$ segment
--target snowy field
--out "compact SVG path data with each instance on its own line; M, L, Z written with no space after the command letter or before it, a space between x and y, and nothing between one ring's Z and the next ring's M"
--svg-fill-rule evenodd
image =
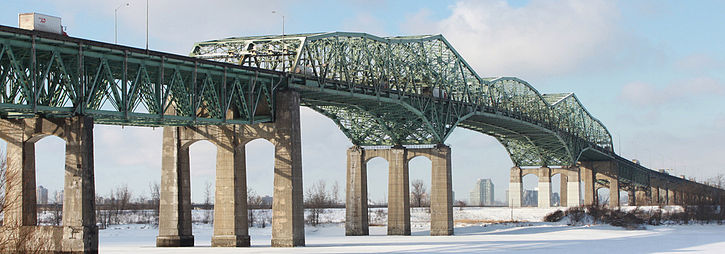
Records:
M614 251L620 253L725 253L725 226L715 225L678 225L648 226L646 230L628 230L606 225L566 226L566 222L554 223L539 222L544 215L557 209L522 208L518 209L502 208L454 208L454 216L456 221L455 236L429 236L429 215L425 209L415 209L411 214L412 236L386 236L386 226L370 226L370 236L344 237L344 209L329 209L321 220L328 223L317 227L306 225L306 248L270 248L271 228L250 228L251 248L210 248L212 229L211 224L194 224L195 248L158 248L154 247L158 229L147 225L135 224L112 226L100 232L100 253L236 253L241 252L264 253L381 253L436 253L440 252L463 253L500 252L549 253L610 253ZM385 209L371 208L371 224L385 220ZM491 221L502 221L511 219L528 222L491 224Z

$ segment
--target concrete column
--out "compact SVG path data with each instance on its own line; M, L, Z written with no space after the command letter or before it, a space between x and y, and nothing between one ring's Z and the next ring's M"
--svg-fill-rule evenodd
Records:
M95 218L95 196L93 142L93 120L89 117L74 117L67 120L66 145L64 196L63 201L63 233L62 246L63 252L98 252L98 231Z
M194 238L192 234L191 223L191 216L189 150L188 146L181 143L181 129L186 127L164 127L163 134L162 166L159 214L159 234L156 241L156 247L186 247L194 245Z
M584 192L584 205L595 205L595 193L596 188L595 183L595 175L591 168L592 167L581 167L581 174L583 178L585 191Z
M638 205L635 197L635 193L634 188L636 187L630 187L630 190L627 191L628 197L628 206L633 206Z
M619 184L618 179L612 178L610 178L609 189L610 192L609 197L609 207L612 208L619 207L620 205L619 188Z
M650 194L651 198L650 197L651 203L651 205L656 205L660 204L660 200L659 187L651 186L650 189L651 190Z
M543 167L538 170L539 174L538 175L538 208L547 208L551 207L551 169L547 167Z
M10 226L14 227L23 226L32 226L36 225L36 205L35 160L34 143L29 141L30 137L26 132L32 133L34 128L26 125L24 120L0 120L0 124L2 124L2 137L7 143L6 176L5 197L3 226Z
M346 195L346 214L345 231L347 236L364 235L369 235L367 193L367 174L366 163L364 159L364 150L358 146L353 146L347 150L347 172Z
M568 174L566 186L567 186L567 200L566 207L576 207L580 206L580 180L579 169L575 167L574 170L570 170Z
M677 204L675 202L676 198L675 197L675 192L673 188L668 187L667 192L667 205L673 205Z
M635 204L638 206L642 206L649 205L648 203L648 199L646 190L641 188L636 188L635 193L635 200L636 198Z
M217 149L215 201L214 206L214 230L211 243L213 247L246 247L250 246L250 238L248 232L246 171L245 154L244 146L240 146L235 138L232 142L222 142L228 140L218 140ZM237 133L232 126L223 126L222 129L230 128L229 134L234 135Z
M276 107L274 128L275 136L275 157L274 180L272 235L271 243L272 247L289 247L305 245L302 167L299 101L299 94L292 90L277 91L275 103Z
M451 155L451 148L442 144L438 144L434 149L431 157L432 165L431 207L431 235L454 235L453 215L452 178Z
M509 189L509 206L518 208L522 206L522 195L523 191L522 180L522 171L520 167L512 167L511 170Z
M403 148L394 148L389 149L389 160L388 213L388 235L410 235L411 231L410 226L410 208L408 164L406 157L406 150Z
M566 207L568 202L568 174L566 173L561 173L560 176L560 183L559 202L559 206L564 207Z

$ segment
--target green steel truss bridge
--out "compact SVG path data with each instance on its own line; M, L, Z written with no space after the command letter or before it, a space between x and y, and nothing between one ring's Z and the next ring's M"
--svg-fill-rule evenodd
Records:
M365 146L434 144L443 143L455 128L460 126L493 136L505 146L515 164L520 166L571 165L581 158L613 151L611 135L603 124L589 113L573 93L541 94L525 81L510 77L490 78L480 77L441 35L425 36L389 37L383 38L361 33L324 33L234 38L196 43L190 56L198 58L288 73L291 80L289 86L302 92L303 104L333 119L354 144Z
M0 117L7 118L91 116L96 123L139 126L180 126L226 124L248 124L274 121L275 93L281 89L299 90L302 104L330 117L357 146L429 145L443 143L455 127L463 127L493 136L503 144L516 166L575 165L578 161L615 159L620 162L619 172L620 182L647 187L651 176L656 175L676 182L685 180L650 170L616 155L613 150L611 135L603 124L589 113L573 93L541 94L525 81L511 77L481 78L442 36L378 37L361 33L324 33L234 38L197 43L189 57L110 44L46 33L0 26Z

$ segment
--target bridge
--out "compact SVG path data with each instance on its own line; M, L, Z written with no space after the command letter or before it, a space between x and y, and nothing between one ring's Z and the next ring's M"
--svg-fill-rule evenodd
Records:
M3 227L16 234L29 233L36 239L47 240L48 250L88 252L98 251L98 230L95 223L93 147L93 124L164 127L158 246L192 246L189 159L189 145L200 140L208 140L217 146L217 162L213 246L249 246L246 212L246 177L244 144L261 137L275 144L275 159L272 246L304 246L304 226L299 107L304 105L332 119L355 146L348 149L346 204L346 235L368 235L366 161L379 156L389 161L388 235L410 235L408 161L421 155L432 160L431 235L453 235L451 149L443 143L455 128L462 127L493 136L505 147L515 165L511 170L510 206L521 206L522 177L527 174L539 174L539 206L550 206L551 176L560 173L563 206L595 205L597 188L610 188L610 206L619 206L619 190L627 190L637 205L675 204L680 205L721 204L724 191L646 168L614 153L610 131L588 111L573 93L542 94L522 79L507 77L488 78L479 76L441 35L394 37L379 37L362 33L323 33L233 38L196 43L189 57L15 28L0 26L0 137L8 142L6 206ZM66 166L63 227L38 226L36 215L34 143L51 134L66 140ZM579 193L584 188L583 204Z

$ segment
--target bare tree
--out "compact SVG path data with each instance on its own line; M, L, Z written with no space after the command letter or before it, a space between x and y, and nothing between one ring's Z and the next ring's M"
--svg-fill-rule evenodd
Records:
M412 181L411 186L412 184L412 189L410 194L411 196L410 203L411 201L411 206L415 207L419 207L426 206L427 204L427 191L423 181L419 179L415 179L417 180Z
M254 190L248 187L247 192L247 196L248 218L248 226L253 227L256 221L258 221L257 225L262 228L266 227L266 220L263 218L257 218L255 211L264 207L264 201L262 197L256 194Z
M0 253L46 253L51 246L51 241L46 241L47 237L42 230L35 230L32 228L29 230L24 230L21 225L10 223L5 223L4 219L7 214L4 212L16 207L21 204L20 196L7 196L7 192L8 183L13 183L15 189L20 182L17 175L7 171L6 155L0 151Z
M205 199L204 200L204 205L205 215L203 221L203 223L210 224L208 223L213 223L213 210L211 209L213 202L212 192L213 192L211 183L207 181L205 184L204 195Z
M313 185L306 193L306 205L309 209L310 213L308 214L307 221L310 224L314 226L318 225L320 222L320 214L324 213L326 208L330 206L332 202L332 195L329 194L326 189L326 185L324 181L320 180Z
M149 189L151 193L150 203L153 214L153 222L152 220L153 225L158 226L159 215L160 195L160 186L158 182L151 182L153 183L149 183Z
M62 192L55 191L53 195L53 199L50 205L51 218L51 224L55 226L60 226L62 222L62 216L63 192L61 191Z
M341 202L341 201L339 197L340 188L338 183L339 182L335 181L332 187L331 194L331 204L334 206L338 206Z
M132 194L128 188L126 184L116 187L116 189L111 191L110 198L108 206L111 218L110 219L111 223L116 224L122 224L122 215L129 207L132 198Z

